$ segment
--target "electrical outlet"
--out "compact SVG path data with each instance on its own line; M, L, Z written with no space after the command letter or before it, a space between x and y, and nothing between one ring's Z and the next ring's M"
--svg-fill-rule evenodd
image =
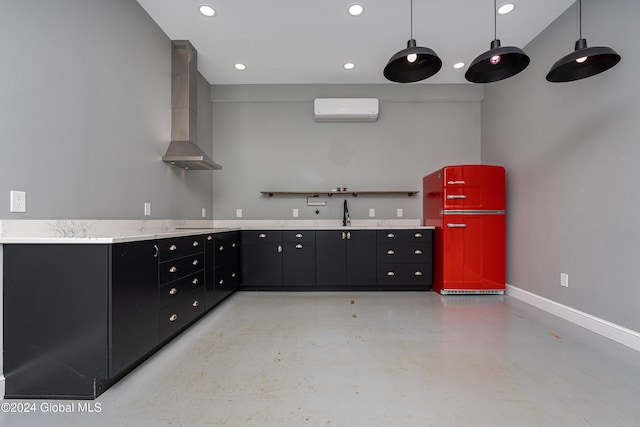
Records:
M369 217L375 217L375 210L374 208L370 208L369 211Z
M22 191L10 191L10 212L22 213L26 212L26 192Z
M560 285L563 287L568 287L569 285L568 280L569 282L568 274L564 273L560 273Z
M397 217L403 217L403 210L402 208L398 208L397 211Z
M242 209L236 209L236 216L237 218L241 218L243 215Z
M145 202L144 205L144 215L146 216L150 216L151 214L151 203L147 202Z
M201 212L201 214L202 218L206 218L206 208L202 207Z
M296 208L294 208L292 213L293 217L298 217L299 215L299 210Z

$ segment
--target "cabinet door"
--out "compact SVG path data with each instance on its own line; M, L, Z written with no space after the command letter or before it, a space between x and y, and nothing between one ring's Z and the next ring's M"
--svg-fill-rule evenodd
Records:
M157 243L153 241L143 241L112 245L112 271L111 300L112 314L110 376L114 376L153 349L158 343L158 332L157 323L159 306L158 301L158 272Z
M301 242L295 243L291 242L287 242L283 244L283 284L286 289L295 289L297 288L310 290L314 288L315 284L315 244L312 242Z
M347 232L347 281L349 285L359 288L364 287L374 289L376 288L376 253L377 249L376 242L376 231L370 230L355 230Z
M316 285L319 290L345 289L347 282L346 232L334 230L320 230L316 232Z
M282 244L276 242L254 243L247 243L243 242L241 249L242 269L242 285L250 289L258 289L281 288L282 284Z

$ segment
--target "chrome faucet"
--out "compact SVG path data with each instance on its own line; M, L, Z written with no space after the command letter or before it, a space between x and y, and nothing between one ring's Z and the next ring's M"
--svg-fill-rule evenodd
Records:
M347 204L347 200L345 198L343 206L343 226L349 226L351 225L351 221L349 213Z

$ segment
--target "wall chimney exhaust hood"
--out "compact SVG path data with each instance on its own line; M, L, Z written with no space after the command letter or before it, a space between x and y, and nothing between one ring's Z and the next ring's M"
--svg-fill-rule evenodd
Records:
M197 135L197 52L188 40L174 40L172 44L172 88L171 101L172 105L171 116L171 142L162 160L173 165L189 170L219 170L223 168L212 160L196 145Z

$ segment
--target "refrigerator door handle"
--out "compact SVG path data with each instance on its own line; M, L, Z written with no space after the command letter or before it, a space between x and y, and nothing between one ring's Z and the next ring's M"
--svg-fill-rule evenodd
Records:
M462 199L466 199L468 197L465 195L447 195L447 199L450 200Z
M467 226L467 224L463 223L448 223L447 226L449 228L466 228Z

